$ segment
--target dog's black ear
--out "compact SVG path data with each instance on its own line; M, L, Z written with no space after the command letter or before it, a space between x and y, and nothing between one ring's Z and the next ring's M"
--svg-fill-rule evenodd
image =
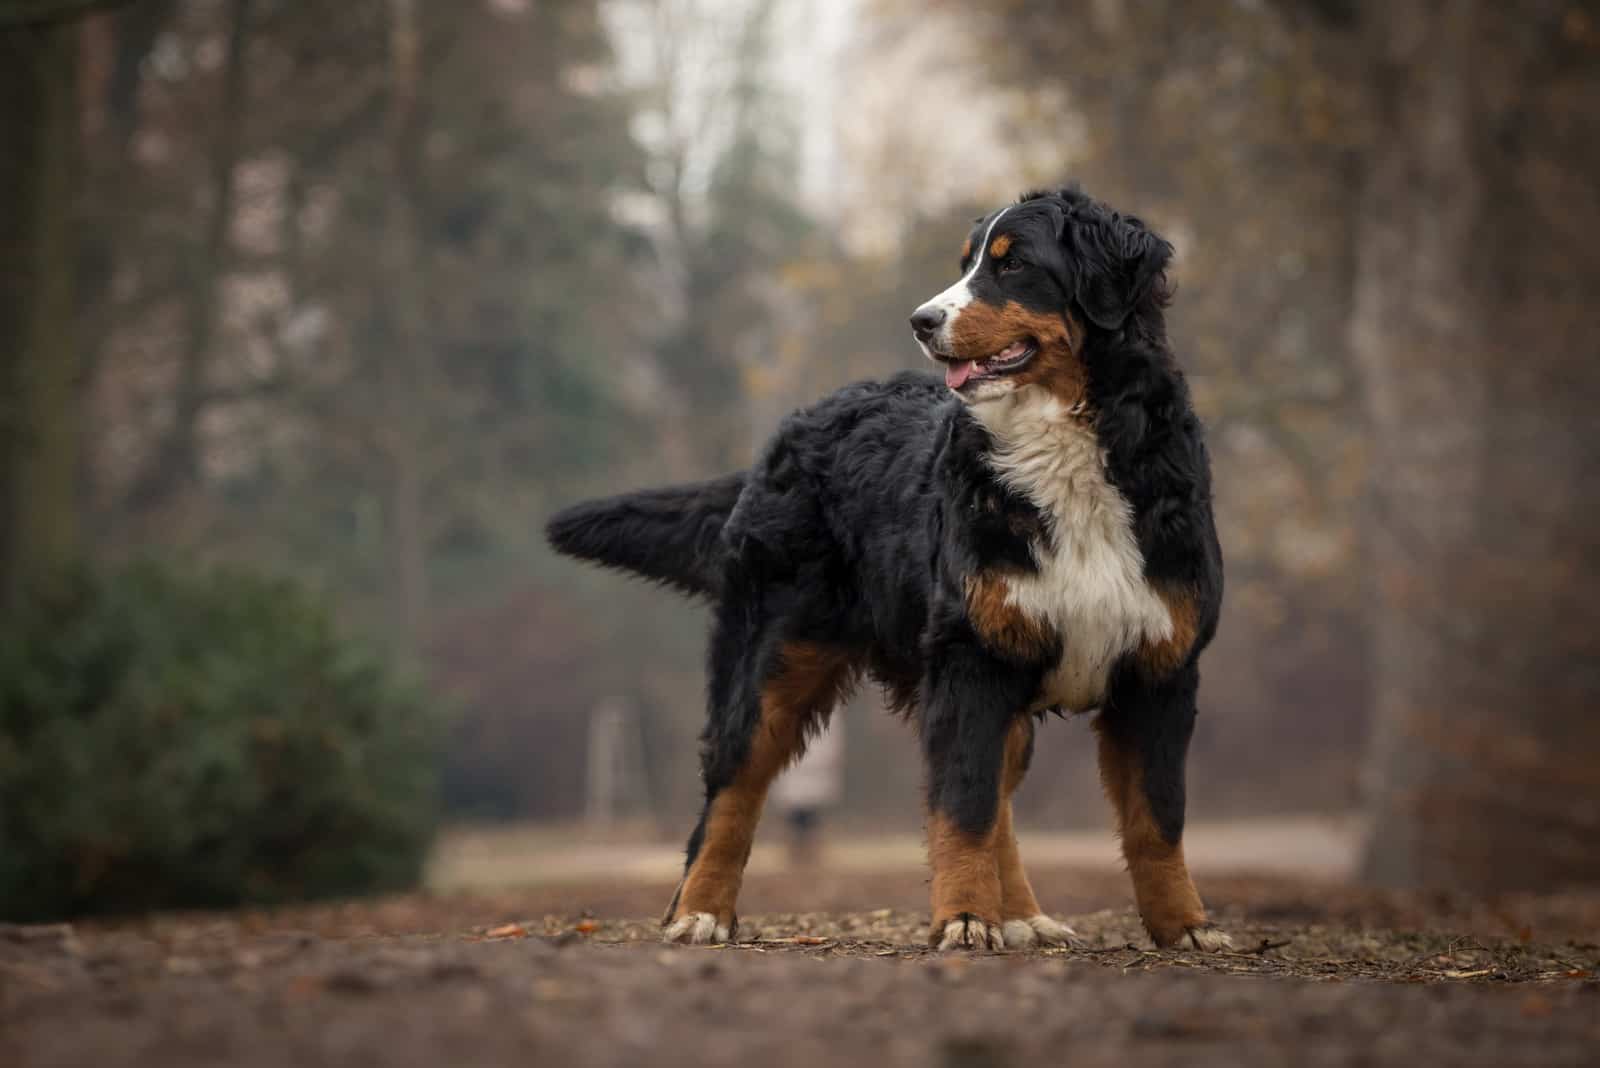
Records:
M1139 219L1105 211L1066 214L1061 237L1074 275L1073 293L1082 312L1094 324L1110 331L1118 328L1146 302L1164 300L1164 274L1174 252L1171 244L1150 230Z

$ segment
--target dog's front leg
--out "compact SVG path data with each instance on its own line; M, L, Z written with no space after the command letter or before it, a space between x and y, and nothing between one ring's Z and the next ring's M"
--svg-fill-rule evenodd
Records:
M931 661L923 711L923 740L928 769L928 845L932 875L930 944L944 950L960 948L1003 949L1002 885L997 857L1007 737L1017 716L1023 712L1032 684L1027 673L996 661L974 644L959 643L940 649Z
M1186 801L1185 764L1196 715L1195 698L1199 675L1191 665L1172 678L1155 682L1132 670L1118 679L1098 721L1100 769L1105 792L1112 803L1140 916L1155 945L1164 948L1181 945L1208 950L1229 948L1231 940L1210 922L1187 867L1182 844Z

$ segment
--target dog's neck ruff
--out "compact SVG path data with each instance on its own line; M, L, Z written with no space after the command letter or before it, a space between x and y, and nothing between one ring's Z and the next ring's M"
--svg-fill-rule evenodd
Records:
M1173 622L1168 608L1145 578L1143 558L1134 534L1132 507L1106 476L1104 456L1086 405L1069 406L1038 387L1027 386L970 408L989 431L994 445L987 461L1004 484L1027 497L1044 516L1050 536L1033 544L1037 573L1008 577L1008 600L1030 616L1050 624L1062 640L1062 660L1047 675L1036 707L1058 706L1071 711L1085 711L1101 703L1111 665L1144 642L1161 642L1173 636Z

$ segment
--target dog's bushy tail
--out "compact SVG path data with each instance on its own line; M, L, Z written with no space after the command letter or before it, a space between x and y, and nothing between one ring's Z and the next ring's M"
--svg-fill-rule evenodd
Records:
M613 568L622 569L676 588L688 594L714 598L719 596L723 569L722 529L744 486L746 476L741 472L704 482L641 491L583 502L558 512L547 524L545 535L558 552Z

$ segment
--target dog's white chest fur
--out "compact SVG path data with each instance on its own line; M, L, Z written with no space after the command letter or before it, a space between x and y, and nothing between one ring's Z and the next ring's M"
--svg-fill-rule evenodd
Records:
M1132 508L1106 477L1103 458L1093 429L1076 419L1059 400L1031 386L974 405L972 411L990 431L996 446L989 461L1006 485L1028 497L1041 510L1052 533L1053 545L1035 543L1036 575L1008 577L1009 601L1029 616L1049 623L1062 638L1063 656L1045 680L1034 706L1083 711L1097 706L1104 698L1109 671L1116 659L1145 641L1160 642L1172 637L1173 622L1168 608L1144 578L1144 562L1132 528Z

